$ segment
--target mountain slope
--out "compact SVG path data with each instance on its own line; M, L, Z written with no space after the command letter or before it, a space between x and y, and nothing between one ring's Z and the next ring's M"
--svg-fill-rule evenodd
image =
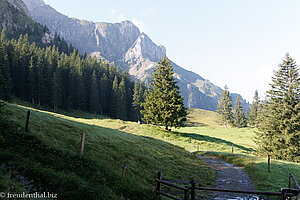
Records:
M42 24L46 25L53 32L55 32L66 39L66 41L73 45L83 53L96 54L113 62L124 70L128 70L131 75L139 79L147 82L158 60L162 58L166 53L165 47L156 45L145 33L141 33L137 27L131 21L125 21L118 23L91 22L68 17L58 12L50 6L45 4L42 0L23 0L27 6L33 19ZM210 110L216 110L217 102L222 90L209 81L194 73L186 70L173 63L176 78L181 88L184 98L184 102L187 107L194 108L200 108ZM243 100L244 106L248 105Z
M28 37L31 42L35 42L41 44L49 43L52 37L48 29L42 26L31 19L27 8L24 3L20 0L0 0L0 30L5 29L7 37L11 39L12 38L18 38L20 34L28 34Z

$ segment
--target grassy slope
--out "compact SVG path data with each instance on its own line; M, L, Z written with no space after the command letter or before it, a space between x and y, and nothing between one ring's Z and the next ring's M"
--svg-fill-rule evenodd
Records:
M256 157L255 144L253 141L256 129L252 128L228 128L226 129L221 127L218 118L218 114L214 112L197 109L190 109L189 112L188 122L190 125L184 128L173 130L175 132L166 132L157 127L149 125L139 125L133 122L125 122L120 120L102 119L94 119L94 117L89 117L76 119L84 123L100 125L100 126L124 131L129 133L158 139L181 147L191 152L196 152L198 141L199 143L199 153L208 153L217 155L223 159L241 166L245 166L246 170L250 176L253 182L256 182L257 189L268 191L268 190L275 191L282 187L287 187L288 180L287 178L289 173L293 173L299 181L300 179L300 164L272 160L272 169L271 173L267 173L267 159ZM232 144L234 145L234 156L228 152L231 152ZM77 116L81 116L79 112Z
M113 179L118 180L124 160L128 162L127 180L125 186L121 181L113 181L115 186L107 185L108 190L112 189L114 194L118 196L121 192L125 193L127 197L136 191L144 190L143 195L153 194L153 179L157 171L162 170L165 176L170 178L189 179L195 179L204 185L212 182L212 175L214 174L210 169L203 167L202 163L189 154L184 151L183 148L191 152L196 152L198 141L200 146L200 153L211 153L216 154L220 157L231 162L245 167L251 178L256 183L257 189L264 190L278 191L280 187L287 187L287 177L290 172L294 174L299 181L300 179L300 165L298 164L272 160L271 173L267 172L266 163L266 159L255 157L255 145L253 138L255 129L247 128L242 129L232 128L225 129L220 127L216 113L215 112L192 109L189 115L190 126L171 132L166 132L158 127L143 124L139 125L134 122L127 122L105 118L98 115L78 112L66 113L65 115L41 111L34 112L33 124L31 124L31 134L42 136L42 141L52 148L61 149L66 152L76 155L78 151L78 147L80 140L80 134L84 132L87 133L87 146L85 158L102 163L97 167L101 168L111 164L112 168L106 170L115 174L115 176L107 175ZM24 122L26 108L18 106L9 105L7 108L9 112L19 113L12 118L19 124ZM134 181L140 181L144 184L135 188L129 187ZM233 143L235 155L229 154ZM124 187L128 187L127 193L124 192ZM50 126L50 128L45 130L44 126ZM184 167L188 165L192 165L187 169ZM164 161L158 162L162 157ZM51 125L54 121L55 126Z
M1 173L0 180L0 191L13 192L24 191L26 184L21 185L18 176L22 175L34 181L34 188L39 191L50 191L58 194L61 199L120 199L121 192L126 199L155 199L154 190L154 179L158 171L162 171L165 177L188 180L193 179L204 185L213 183L214 171L205 165L193 155L178 147L155 138L156 136L147 137L130 134L130 132L137 133L142 129L149 130L149 134L156 133L159 129L145 125L138 128L136 123L109 119L94 119L95 115L84 114L84 118L79 118L75 115L83 113L71 113L74 117L33 109L30 121L30 134L24 134L24 124L28 107L7 104L1 114L0 157L0 169ZM83 157L78 155L81 133L86 133L86 149ZM121 180L122 167L125 160L127 164L125 179Z

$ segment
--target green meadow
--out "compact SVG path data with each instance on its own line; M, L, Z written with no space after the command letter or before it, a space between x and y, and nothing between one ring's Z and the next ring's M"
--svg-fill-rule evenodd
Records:
M154 137L140 136L131 132L137 131L137 123L108 119L102 116L90 115L88 113L72 112L68 114L59 114L7 103L1 110L0 131L0 161L0 191L14 193L27 191L28 186L32 188L30 192L36 191L57 193L60 199L118 199L122 196L126 199L156 199L155 190L155 180L158 170L162 172L164 177L186 180L195 179L204 186L213 184L215 172L194 155L180 147ZM29 129L29 134L23 132L28 108L31 110ZM84 132L86 135L84 156L79 155L81 136ZM126 169L124 179L122 176L123 166L126 161ZM159 129L142 125L148 129L154 131ZM26 176L26 181L21 178Z
M0 139L1 143L0 150L1 167L0 186L0 191L24 191L24 185L12 174L20 174L33 181L34 188L41 191L50 191L58 193L64 199L71 199L77 197L83 197L87 199L120 199L121 194L125 199L156 199L154 192L155 184L154 180L158 171L162 171L164 177L175 179L189 180L194 179L202 186L213 186L215 175L215 171L203 163L200 159L196 158L195 154L211 154L216 155L220 158L244 167L258 190L277 191L282 187L288 187L288 174L292 173L300 181L300 164L271 160L271 172L267 172L267 160L256 155L256 147L253 139L256 129L250 128L223 128L218 119L218 113L196 109L189 109L188 126L178 129L173 129L169 132L160 127L146 124L140 124L77 111L55 113L25 106L6 103L1 112L1 134ZM24 134L24 125L28 108L32 111L30 121L29 134ZM86 133L86 144L83 157L79 155L81 134ZM126 172L122 180L122 166L126 161ZM234 146L234 154L230 153Z

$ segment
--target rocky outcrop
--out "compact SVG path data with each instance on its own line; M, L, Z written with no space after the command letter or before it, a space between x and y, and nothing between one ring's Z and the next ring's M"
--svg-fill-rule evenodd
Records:
M7 0L9 3L13 5L13 6L21 11L26 15L30 17L30 13L26 6L22 0Z
M46 5L43 0L33 0L35 1L29 0L23 0L23 1L26 5L26 6L30 13L34 11L32 10L36 10L35 9Z
M113 62L124 70L128 70L130 74L136 78L147 82L159 59L166 55L166 50L164 46L155 44L145 33L141 33L137 27L131 21L125 21L118 23L91 22L68 17L58 12L41 0L23 0L28 8L33 19L49 28L51 32L59 34L62 37L69 43L78 48L80 52L95 55L99 57L104 58ZM175 72L174 77L176 78L184 96L184 102L186 106L193 108L200 108L210 110L216 110L217 101L221 94L222 90L209 81L194 73L186 70L172 62Z

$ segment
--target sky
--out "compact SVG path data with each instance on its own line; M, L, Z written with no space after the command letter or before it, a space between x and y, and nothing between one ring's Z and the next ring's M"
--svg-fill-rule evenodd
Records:
M300 64L300 0L294 0L178 0L83 0L43 0L58 11L70 17L97 22L108 22L115 23L125 20L130 20L144 32L158 45L163 44L166 48L168 57L181 67L194 72L222 88L227 85L231 93L240 93L247 101L252 102L255 90L258 90L261 99L265 99L265 92L270 89L271 78L287 52Z

